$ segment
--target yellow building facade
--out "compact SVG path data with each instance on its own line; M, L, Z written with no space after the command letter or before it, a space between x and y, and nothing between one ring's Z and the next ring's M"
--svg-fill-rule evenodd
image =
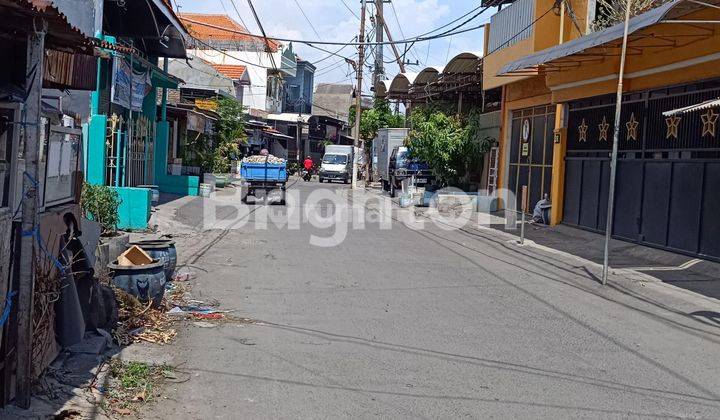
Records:
M711 235L720 234L720 225L709 219L707 212L720 212L720 204L709 191L708 181L720 181L720 109L712 107L672 117L662 116L674 109L720 97L720 9L717 1L705 2L683 0L669 3L632 19L630 27L621 129L614 234L623 239L709 258L720 258L720 245L712 244ZM551 221L601 231L605 226L609 163L608 157L613 135L614 95L617 88L622 27L591 32L587 1L571 2L560 10L547 11L548 2L537 0L534 6L534 30L530 36L495 51L492 44L492 27L486 41L483 82L486 89L499 86L503 88L500 172L500 187L518 194L524 184L530 192L531 206L546 195L552 202ZM506 209L519 208L518 202L505 202Z

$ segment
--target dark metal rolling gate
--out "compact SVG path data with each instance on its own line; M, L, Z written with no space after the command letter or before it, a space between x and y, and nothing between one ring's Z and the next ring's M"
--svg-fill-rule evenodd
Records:
M672 117L663 117L662 112L720 97L720 81L716 80L627 95L624 99L621 121L616 203L613 235L617 238L720 261L720 117L720 109L712 108ZM609 176L609 153L612 144L614 105L612 96L587 99L571 103L569 108L563 223L599 231L605 229Z
M520 197L522 186L527 184L529 195L530 209L546 194L550 194L553 154L553 134L555 123L555 106L542 106L512 112L511 138L509 159L508 188L517 195L516 208L519 212L521 208Z

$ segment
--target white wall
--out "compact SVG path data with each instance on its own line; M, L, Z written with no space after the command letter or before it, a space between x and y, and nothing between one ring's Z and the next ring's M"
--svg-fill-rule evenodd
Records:
M248 108L252 108L265 111L269 111L266 106L267 72L269 68L279 68L281 61L281 51L270 54L264 52L252 51L225 51L225 53L213 50L192 50L188 49L188 54L193 54L215 64L240 65L246 66L246 70L249 74L250 86L244 86L243 91L243 105ZM272 55L276 67L273 67L273 62L270 57Z

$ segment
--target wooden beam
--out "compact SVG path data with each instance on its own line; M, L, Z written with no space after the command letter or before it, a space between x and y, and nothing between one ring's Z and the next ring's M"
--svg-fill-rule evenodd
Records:
M22 408L29 408L31 400L32 368L33 304L34 285L35 275L34 271L35 243L39 233L37 219L39 167L38 163L39 147L42 142L40 137L42 84L44 59L44 50L47 22L41 19L33 21L34 29L27 36L26 97L24 112L24 143L25 173L23 177L22 211L21 224L22 229L19 267L17 369L17 405Z

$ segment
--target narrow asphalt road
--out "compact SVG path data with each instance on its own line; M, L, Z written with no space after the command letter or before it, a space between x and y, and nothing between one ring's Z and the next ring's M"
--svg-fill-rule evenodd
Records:
M280 223L296 216L287 207L258 205L233 229L180 235L177 239L182 261L199 267L193 287L195 296L217 299L224 309L236 309L236 314L256 320L256 324L229 323L215 328L188 327L167 351L191 379L168 387L167 398L149 406L142 417L194 419L227 418L639 418L720 418L720 327L716 303L668 287L615 278L612 286L599 286L595 273L579 260L541 250L517 247L496 232L472 229L450 230L431 224L417 230L393 219L390 229L375 222L357 230L350 225L344 240L334 247L310 246L311 236L328 237L338 229L299 219L297 227L258 224L270 211ZM347 193L347 186L300 182L291 189L300 193L301 204L322 187L333 193ZM197 217L202 208L198 201L176 210L177 220ZM325 200L315 207L326 213L334 209Z

